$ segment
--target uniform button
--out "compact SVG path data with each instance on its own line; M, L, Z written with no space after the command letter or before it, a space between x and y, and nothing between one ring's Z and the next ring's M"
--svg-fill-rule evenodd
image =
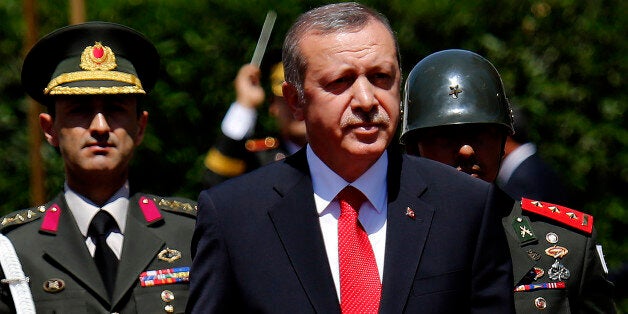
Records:
M167 313L173 313L174 311L174 306L172 305L167 305L164 307L164 311Z
M542 310L544 310L547 306L546 300L542 297L537 297L534 301L534 303L537 309Z

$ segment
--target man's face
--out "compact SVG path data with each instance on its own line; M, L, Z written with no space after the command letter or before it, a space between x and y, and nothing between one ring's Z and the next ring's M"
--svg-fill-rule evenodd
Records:
M147 120L148 113L144 111L138 117L137 110L137 100L135 96L113 96L71 96L61 97L55 100L55 110L56 114L54 118L47 114L40 114L40 122L49 143L54 146L59 148L63 158L68 179L91 177L95 174L105 176L127 175L128 167L135 147L139 145L142 141Z
M429 128L421 131L417 144L419 154L424 157L444 163L464 172L488 182L493 182L498 173L503 152L503 147L506 136L502 127L490 124L466 124L464 125L452 125Z
M313 32L304 35L300 45L301 51L307 63L304 82L305 103L298 102L295 91L287 99L297 119L305 121L310 145L317 155L331 168L346 179L355 179L379 158L394 136L399 115L400 93L400 73L394 41L387 29L379 22L371 21L362 30L350 32L340 32L324 35ZM343 176L338 170L340 169L348 175Z

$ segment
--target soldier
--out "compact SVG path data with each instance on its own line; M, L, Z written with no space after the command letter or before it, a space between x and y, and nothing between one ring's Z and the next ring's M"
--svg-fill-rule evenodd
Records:
M410 73L405 88L403 126L401 140L409 154L421 156L445 163L482 180L493 182L496 178L503 155L506 136L513 133L511 112L499 74L489 61L472 52L463 50L445 50L431 55L419 62ZM517 200L509 214L502 219L513 262L515 307L518 313L533 313L543 309L545 313L611 313L615 311L612 299L612 284L606 280L606 267L600 247L596 247L596 237L592 216L558 205L523 198Z
M230 107L222 122L222 134L215 145L209 150L204 163L207 170L203 182L206 187L210 187L228 179L242 174L274 161L279 160L295 152L306 144L305 124L301 121L294 119L284 99L281 85L284 81L284 71L283 66L280 62L273 65L271 69L270 79L272 95L270 99L269 112L276 120L279 131L279 137L265 137L257 139L251 137L254 131L257 119L257 110L264 101L265 94L260 82L260 69L252 64L248 64L241 67L235 79L236 100Z
M15 312L15 308L9 288L11 282L28 280L37 312L44 313L171 313L184 311L188 293L188 267L191 262L189 246L196 218L196 203L185 199L166 198L140 193L130 196L128 177L130 160L136 147L142 142L148 117L139 104L140 98L154 87L159 67L159 58L156 48L143 35L128 27L107 22L90 22L58 29L41 39L26 56L22 71L22 84L29 95L47 107L48 112L40 114L39 119L47 141L59 150L64 161L65 181L63 191L47 204L11 213L1 219L1 230L13 243L26 278L13 278L5 271L0 278L5 278L0 285L0 312Z

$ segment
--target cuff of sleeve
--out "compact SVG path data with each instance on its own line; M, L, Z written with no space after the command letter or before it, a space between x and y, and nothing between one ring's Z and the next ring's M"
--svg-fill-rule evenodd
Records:
M253 108L247 107L235 102L231 104L231 105L223 119L221 127L223 134L235 140L241 140L246 137L251 136L254 130L257 117L257 111Z

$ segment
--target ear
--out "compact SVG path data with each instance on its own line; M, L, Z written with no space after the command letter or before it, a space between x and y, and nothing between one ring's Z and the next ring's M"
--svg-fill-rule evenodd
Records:
M296 87L291 84L285 81L282 85L282 89L285 100L289 108L292 113L295 120L299 121L303 121L305 117L304 113L305 107L304 109L304 104L300 101Z
M136 132L135 141L135 146L139 146L143 140L145 133L146 128L148 119L148 112L146 111L142 111L139 116L138 119L138 128Z
M54 120L50 114L46 113L39 113L39 119L40 125L44 133L46 139L49 144L57 148L59 144L58 135L54 127Z

